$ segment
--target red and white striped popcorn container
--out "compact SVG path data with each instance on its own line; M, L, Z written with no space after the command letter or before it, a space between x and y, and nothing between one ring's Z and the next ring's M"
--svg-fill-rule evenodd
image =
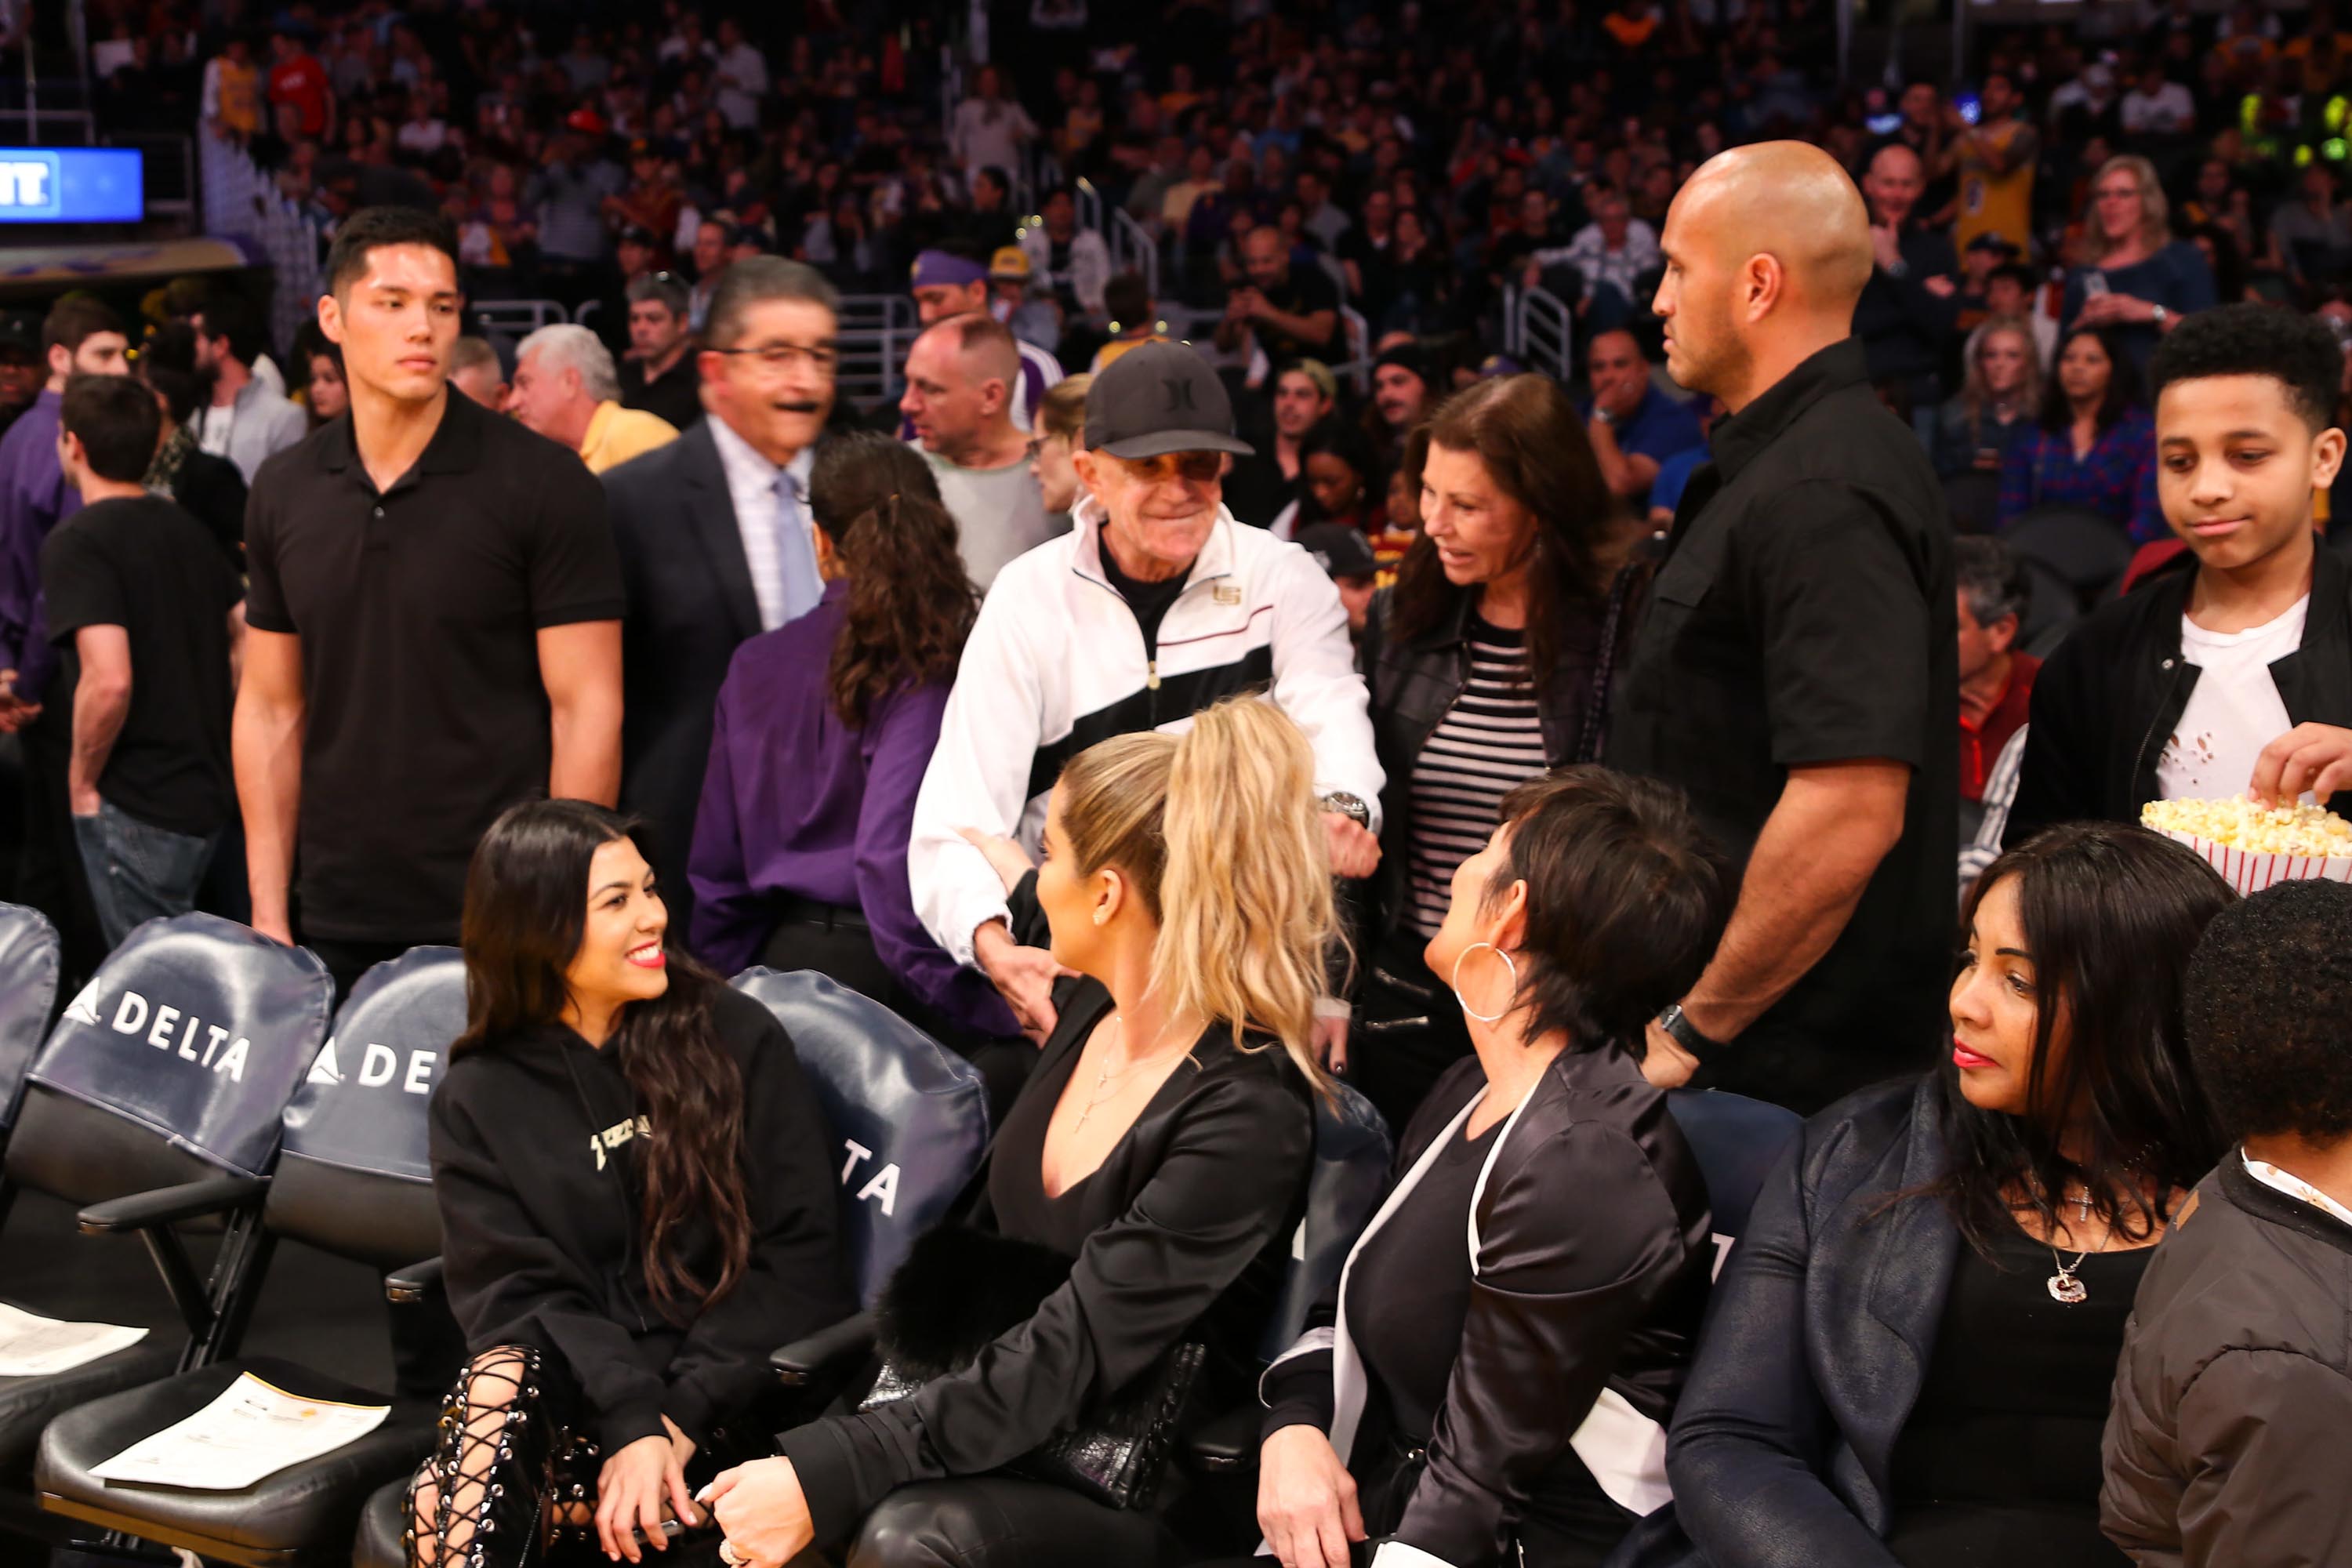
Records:
M2352 858L2251 851L2227 846L2191 833L2159 827L2164 836L2185 845L2206 859L2242 896L2257 892L2283 881L2296 879L2322 879L2352 883Z

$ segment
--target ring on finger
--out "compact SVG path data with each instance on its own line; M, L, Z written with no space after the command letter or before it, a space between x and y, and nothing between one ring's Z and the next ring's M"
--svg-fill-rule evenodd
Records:
M729 1568L738 1568L745 1561L730 1540L722 1540L719 1545L719 1553L721 1563L729 1565Z

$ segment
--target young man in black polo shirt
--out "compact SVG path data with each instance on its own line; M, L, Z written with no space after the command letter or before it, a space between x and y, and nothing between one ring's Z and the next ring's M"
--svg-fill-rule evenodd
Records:
M50 699L70 702L71 739L68 795L75 835L104 940L110 949L144 920L188 912L236 803L229 760L232 652L240 629L238 577L206 529L175 503L147 492L142 481L157 446L162 411L146 385L124 377L79 375L64 390L58 442L60 470L84 504L45 540L39 560L50 639L60 647L64 676Z
M618 790L623 588L602 489L572 452L450 392L446 374L460 310L454 242L444 221L412 209L375 208L353 216L335 239L318 320L344 354L352 412L268 461L257 476L247 519L248 634L233 740L256 930L291 942L297 926L289 888L299 852L299 932L344 989L366 968L413 945L457 941L467 860L483 830L509 805L544 794L613 803Z
M1940 485L1916 438L1875 404L1851 322L1874 262L1864 203L1846 174L1815 147L1770 142L1711 159L1675 199L1664 239L1668 266L1655 304L1667 324L1667 367L1679 384L1717 396L1730 411L1681 500L1611 720L1607 762L1684 787L1703 821L1744 869L1736 910L1716 953L1693 990L1650 1027L1645 1073L1663 1088L1699 1079L1810 1112L1874 1079L1925 1068L1941 1035L1951 950L1958 827L1957 591Z

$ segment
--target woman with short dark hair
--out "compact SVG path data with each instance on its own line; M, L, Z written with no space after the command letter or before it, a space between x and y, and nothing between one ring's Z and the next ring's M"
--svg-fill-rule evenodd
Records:
M1865 1089L1815 1117L1764 1187L1724 1274L1672 1430L1666 1459L1675 1509L1644 1527L1640 1565L1835 1563L1841 1568L1944 1568L2007 1562L2043 1568L2120 1568L2126 1559L2100 1532L2101 1437L2126 1321L2150 1249L2226 1145L2193 1074L2182 1025L2183 975L2204 927L2234 896L2200 856L2151 832L2110 823L2055 826L1992 863L1969 897L1967 947L1950 992L1951 1063L1935 1073Z
M809 490L824 595L814 610L738 647L720 689L688 872L695 891L694 949L729 973L757 961L782 969L815 969L948 1037L1017 1035L1017 1026L985 976L959 965L932 942L914 913L906 862L915 797L935 746L944 706L978 604L957 548L957 530L928 467L908 446L875 432L850 432L820 445Z
M769 1012L668 946L667 913L630 819L587 802L554 799L511 807L486 833L470 867L462 921L469 1016L431 1105L431 1164L442 1219L447 1295L472 1356L445 1404L435 1453L410 1484L409 1562L420 1568L535 1563L542 1533L553 1529L635 1559L633 1530L660 1542L666 1515L697 1522L688 1480L741 1454L729 1434L772 1384L766 1358L774 1346L841 1319L852 1307L838 1256L831 1142L790 1040Z
M1574 767L1515 788L1486 846L1455 868L1446 918L1425 952L1466 1024L1475 1052L1440 1079L1400 1142L1393 1192L1364 1232L1309 1332L1266 1373L1258 1519L1283 1568L1347 1568L1349 1541L1385 1537L1403 1563L1454 1568L1552 1568L1598 1563L1664 1495L1663 1437L1698 1328L1714 1254L1706 1185L1661 1092L1643 1079L1639 1058L1648 1020L1695 981L1722 931L1730 900L1723 872L1677 791L1595 767Z
M1429 972L1421 951L1446 917L1454 870L1486 843L1500 801L1513 786L1554 766L1596 755L1605 603L1595 556L1612 502L1575 406L1555 381L1523 374L1483 381L1448 399L1410 442L1404 467L1419 475L1423 531L1408 548L1393 586L1374 597L1359 650L1385 786L1381 856L1359 948L1363 973L1346 1058L1348 1074L1393 1126L1403 1126L1430 1086L1471 1047L1445 996L1444 976Z

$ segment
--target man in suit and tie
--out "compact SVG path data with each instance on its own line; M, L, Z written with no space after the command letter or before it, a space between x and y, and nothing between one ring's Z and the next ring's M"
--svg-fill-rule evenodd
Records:
M626 586L622 806L648 819L656 836L655 863L675 930L686 930L692 911L685 868L709 747L716 697L737 645L808 612L822 595L806 490L814 448L835 400L836 291L814 268L774 257L754 257L728 267L714 291L698 362L706 416L671 443L604 474Z

